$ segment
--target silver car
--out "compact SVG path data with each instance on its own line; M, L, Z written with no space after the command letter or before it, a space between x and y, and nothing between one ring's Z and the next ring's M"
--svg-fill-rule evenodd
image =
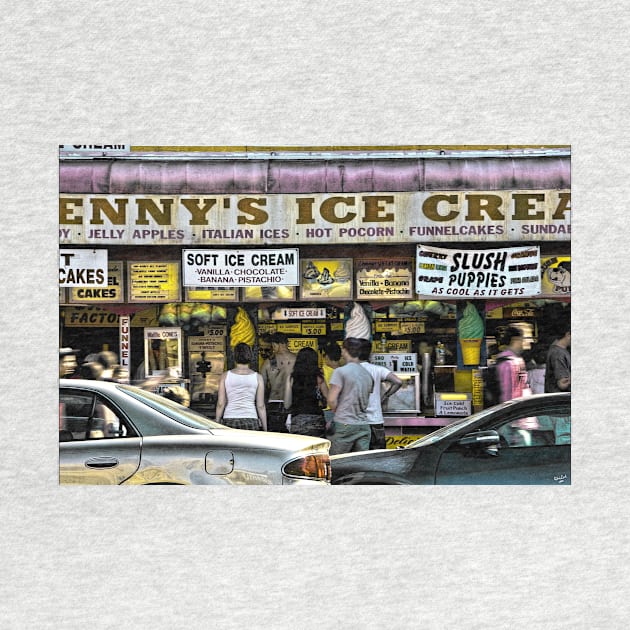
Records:
M329 484L331 472L328 452L330 444L329 440L295 435L231 429L164 397L127 385L111 382L71 379L61 379L60 383L59 452L60 484L183 484L224 485L263 484Z

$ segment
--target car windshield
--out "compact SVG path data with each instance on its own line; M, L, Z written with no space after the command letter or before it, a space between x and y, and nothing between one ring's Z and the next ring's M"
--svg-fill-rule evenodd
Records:
M164 414L174 420L192 428L203 429L216 429L221 428L225 429L226 427L212 420L201 414L160 395L130 386L119 384L118 388L148 406Z

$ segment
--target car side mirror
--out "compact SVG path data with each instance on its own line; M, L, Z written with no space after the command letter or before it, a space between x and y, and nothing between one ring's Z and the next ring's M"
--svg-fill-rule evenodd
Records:
M498 456L498 452L500 441L500 436L496 430L484 430L467 434L456 443L461 447L477 449L481 450L483 453L493 457Z

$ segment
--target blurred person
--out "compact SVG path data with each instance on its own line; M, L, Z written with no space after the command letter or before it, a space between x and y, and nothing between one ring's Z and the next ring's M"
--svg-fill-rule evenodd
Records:
M189 408L190 404L190 395L187 389L181 386L177 385L173 385L165 388L161 391L161 395L166 398L178 403Z
M504 335L504 341L507 347L496 355L496 360L498 376L500 385L500 402L502 402L523 396L531 393L528 383L528 377L525 363L522 357L524 339L522 330L514 326L508 326Z
M287 419L287 427L290 433L320 437L325 437L325 424L323 408L326 404L328 389L321 370L318 364L318 353L310 347L303 347L297 354L295 363L290 376L285 385L284 407L289 411L290 423Z
M103 370L102 364L95 361L86 361L79 366L78 373L79 378L91 380L99 380L102 374Z
M260 337L258 344L259 362L259 371L261 371L265 361L271 359L273 355L272 343L271 342L272 335L268 333L263 333Z
M403 383L401 379L385 367L376 365L369 362L372 344L367 338L362 345L359 355L360 365L369 372L373 379L374 385L370 395L367 411L368 424L370 425L371 435L369 450L386 449L386 443L382 405L389 397L399 390ZM381 394L381 382L389 382L389 387Z
M496 355L496 366L500 389L500 402L531 395L531 390L528 383L528 375L525 362L522 357L524 340L523 329L509 325L505 331L503 340L507 347ZM511 446L531 446L532 436L531 430L539 429L538 420L534 416L520 419L505 426L502 434Z
M289 378L295 363L296 355L288 350L288 338L285 333L277 332L271 336L271 344L273 355L263 363L261 374L263 378L269 431L282 432L287 432L286 425L287 413L284 406L284 399L286 383Z
M121 383L129 383L129 373L128 369L120 365L116 365L113 369L112 380Z
M331 340L323 346L323 365L322 369L325 382L329 389L330 379L334 370L340 366L341 362L341 348L336 342ZM327 404L324 410L324 416L327 427L331 427L334 419L334 413Z
M220 376L218 399L216 410L216 421L236 429L257 430L267 431L267 418L264 397L264 383L261 375L250 368L253 358L253 353L249 345L241 342L236 345L233 352L235 367Z
M78 371L78 365L77 356L80 351L69 347L65 347L59 349L59 378L70 378Z
M114 370L118 362L118 357L114 352L107 350L98 353L96 360L102 365L103 369L100 379L103 380L114 380Z
M528 379L529 385L533 394L545 393L546 354L544 348L536 346L533 350L530 361L527 365Z
M367 417L370 395L374 386L374 382L369 372L361 366L359 356L363 342L361 339L349 337L344 340L341 353L345 364L335 369L331 376L328 399L328 405L335 415L331 426L327 425L327 434L331 442L330 455L369 450L371 432Z
M330 341L323 347L323 372L326 383L328 385L333 371L340 366L341 358L341 348L336 342Z
M545 392L560 392L571 391L571 356L570 352L571 338L570 322L562 322L559 329L558 335L549 348L547 355L546 365L545 386Z

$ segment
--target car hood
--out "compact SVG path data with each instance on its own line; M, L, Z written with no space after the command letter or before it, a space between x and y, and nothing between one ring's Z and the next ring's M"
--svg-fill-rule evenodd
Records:
M417 457L420 446L412 448L375 450L344 454L334 455L330 457L331 466L333 478L359 471L368 472L375 472L394 475L404 475L409 471Z
M212 428L207 431L214 436L213 444L225 443L226 447L235 447L240 446L244 448L254 449L259 448L267 450L289 451L294 450L324 450L328 452L330 445L330 440L300 435L260 431L252 431L228 428Z

